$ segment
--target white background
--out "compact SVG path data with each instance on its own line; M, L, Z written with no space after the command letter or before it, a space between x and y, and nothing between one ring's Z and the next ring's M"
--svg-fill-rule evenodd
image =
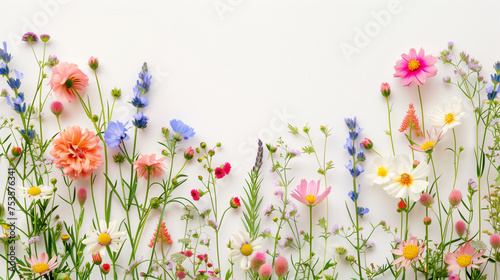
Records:
M336 168L328 174L329 185L334 188L331 195L330 224L348 224L344 203L351 188L351 178L344 166L349 158L343 147L347 133L343 118L357 116L363 131L361 136L372 138L378 152L389 153L386 104L379 91L381 82L389 82L393 88L390 100L394 104L393 127L398 153L409 154L404 135L396 131L410 102L415 103L419 117L417 88L402 88L398 79L393 78L395 62L411 48L424 48L427 54L437 55L453 40L458 51L465 50L482 63L485 78L491 73L491 65L498 60L499 28L497 21L500 3L492 1L472 5L470 1L307 1L256 1L234 0L184 1L111 1L42 0L38 1L1 1L0 20L0 41L6 40L14 58L10 66L26 74L22 87L28 97L34 89L36 66L28 45L19 41L26 31L51 34L47 54L57 55L60 60L76 63L90 76L90 69L85 65L90 55L100 59L98 72L103 92L107 93L115 86L123 90L123 97L117 105L116 120L128 121L132 113L127 102L141 66L146 61L153 76L153 86L149 94L150 106L143 111L152 118L147 129L140 134L141 148L143 154L159 153L162 148L154 143L160 139L160 127L167 126L170 119L178 118L195 128L196 136L183 144L183 148L204 141L213 146L220 140L223 144L222 154L217 156L221 164L227 161L234 165L233 173L221 182L222 201L243 193L244 179L254 160L256 140L260 138L266 143L275 143L280 135L294 148L301 148L305 143L287 133L286 122L301 127L309 123L318 145L322 145L319 125L328 125L333 134L329 143L327 158L333 160ZM399 215L395 212L397 201L361 177L362 190L360 204L371 209L362 222L367 227L383 218L392 226L399 226ZM450 68L437 62L438 74L422 87L426 116L444 100L460 94L456 88L443 84L442 77L453 74ZM466 124L457 129L459 144L465 147L460 173L458 187L465 191L466 181L476 173L472 149L473 117L470 112ZM441 183L444 194L451 187L452 153L441 151L452 144L451 137L446 137L437 150L438 174L445 173ZM304 155L292 164L296 185L300 179L318 179L316 162L312 156ZM391 236L379 230L372 239L377 245L368 255L368 261L383 265L384 257L390 257L388 240ZM61 116L63 126L78 123L85 126L79 106L74 101ZM418 205L411 216L414 222L410 230L422 239L424 209ZM263 168L265 177L262 189L269 195L276 189L273 185L274 175L267 173L271 165L266 161ZM175 225L179 215L168 215L167 226L175 239L183 237ZM177 194L188 196L190 188L202 188L194 176ZM90 97L98 94L93 78L86 92ZM143 241L147 242L157 218L153 216ZM348 266L342 264L340 279L345 279L351 272ZM325 206L315 207L315 218L324 216ZM46 125L54 125L54 118L46 111ZM223 245L235 230L228 226ZM2 114L10 110L3 100L0 106ZM346 244L345 240L334 236L332 243ZM239 224L237 212L229 218ZM263 207L274 201L266 198ZM89 183L81 180L77 184L84 186ZM223 258L228 252L222 245ZM298 207L306 215L306 207Z

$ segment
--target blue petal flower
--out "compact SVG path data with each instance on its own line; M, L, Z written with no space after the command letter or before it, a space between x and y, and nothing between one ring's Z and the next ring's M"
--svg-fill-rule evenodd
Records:
M3 44L4 48L2 49L0 49L0 57L5 63L9 63L12 57L7 51L7 44L4 40Z
M3 61L0 61L0 75L6 75L10 73L10 69L8 67Z
M186 140L190 137L193 137L195 134L194 129L189 126L185 124L181 121L177 119L174 119L170 121L170 124L174 132L181 134L184 139L185 140Z
M108 146L108 147L112 148L117 146L122 143L123 140L127 140L131 138L126 134L127 129L126 126L128 123L127 121L125 124L118 121L114 122L112 121L110 122L109 122L106 130L104 136L105 141Z
M351 139L347 138L346 139L346 145L345 143L344 148L348 151L349 155L353 156L356 152L356 150L354 146L353 145L353 141Z
M346 118L344 119L346 124L349 129L349 130L353 130L356 126L356 117L352 118L353 119L349 118Z
M28 129L27 133L24 129L20 129L20 133L25 136L27 136L30 140L35 138L36 134L34 129Z
M492 74L491 77L492 82L496 84L499 83L500 83L500 75L499 75L495 73L496 74Z
M491 86L486 89L488 101L489 99L490 101L496 98L497 95L499 90L497 89L495 92L494 87L495 86Z
M10 86L12 90L16 90L20 88L21 83L20 79L15 79L11 77L7 82L9 86Z
M134 118L133 122L132 120L133 125L139 128L146 128L147 126L147 122L149 119L150 118L146 116L145 117L141 111L133 116Z
M357 211L359 216L362 217L366 214L369 213L369 209L367 208L362 207L358 207Z
M346 165L346 167L349 171L352 177L355 178L359 176L364 170L361 165L356 165L356 167L354 167L352 162L353 161L349 160L349 164Z
M355 195L354 191L349 191L348 196L350 197L352 201L356 201L358 199L360 191L360 185L358 185L356 194Z

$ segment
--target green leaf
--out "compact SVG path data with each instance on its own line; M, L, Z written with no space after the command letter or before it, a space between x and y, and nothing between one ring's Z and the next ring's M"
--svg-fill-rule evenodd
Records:
M323 229L327 230L326 219L323 217L321 218L318 220L318 224L317 225Z
M290 124L288 124L288 128L291 130L289 132L293 134L299 134L298 128L294 126L293 126Z
M311 146L313 145L308 145L310 146L306 146L302 148L303 152L309 154L314 153L315 151L313 147Z

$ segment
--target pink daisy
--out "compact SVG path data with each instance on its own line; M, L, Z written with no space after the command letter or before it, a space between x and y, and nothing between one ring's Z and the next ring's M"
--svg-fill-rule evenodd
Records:
M437 132L436 128L434 131L434 139L432 139L430 134L428 130L427 133L427 138L422 135L422 145L417 145L417 144L408 146L412 149L419 152L426 152L431 151L440 139L441 135L442 135L443 131Z
M400 264L397 268L398 270L405 266L407 272L408 271L412 262L417 262L420 260L424 260L424 258L420 256L424 251L425 245L424 241L419 247L418 243L418 239L415 237L410 237L410 239L399 244L397 249L390 251L395 255L401 256L393 261L392 264Z
M80 70L76 64L66 62L62 62L57 65L53 68L52 76L49 84L52 89L54 94L58 100L69 102L73 100L78 98L77 91L80 93L85 87L89 86L88 77Z
M41 254L39 259L33 254L31 258L31 259L26 256L25 257L26 260L31 267L27 267L19 265L19 267L29 270L29 273L39 274L40 275L44 275L49 273L53 270L57 268L60 264L59 262L56 262L57 256L53 256L50 260L48 256L45 252Z
M308 206L314 206L318 204L327 197L331 190L331 186L326 189L322 194L318 195L320 186L320 180L316 181L312 180L308 183L306 179L302 179L301 184L297 186L291 195L294 198Z
M480 267L478 265L487 261L489 258L479 258L484 255L486 251L486 249L478 253L470 244L470 242L466 242L463 246L461 246L459 250L454 253L450 252L447 253L445 261L448 265L448 272L456 272L465 268L475 268L479 269Z
M148 180L148 171L150 171L151 178L155 178L164 174L164 170L166 167L163 163L165 158L156 159L155 153L150 155L144 155L139 159L132 164L136 166L135 171L137 171L138 177L142 177Z
M398 77L402 78L402 86L411 86L415 82L420 85L422 85L426 82L426 78L435 76L437 73L437 69L434 65L437 61L437 57L430 55L426 56L424 50L421 48L417 55L415 48L411 48L408 54L402 54L402 59L397 61L395 67L396 72L393 77Z

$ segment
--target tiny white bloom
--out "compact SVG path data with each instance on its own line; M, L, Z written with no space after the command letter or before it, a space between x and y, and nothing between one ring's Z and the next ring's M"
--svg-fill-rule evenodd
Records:
M427 188L429 183L426 178L429 176L430 168L425 162L420 162L420 164L413 169L413 162L406 156L400 156L395 159L395 175L392 179L392 183L383 188L385 189L390 196L403 199L408 197L412 201L418 201L421 193Z
M394 160L392 156L386 156L382 157L376 157L371 163L368 168L366 176L368 177L373 184L382 185L388 183L395 174L394 166L393 161Z
M247 270L250 268L251 262L250 262L252 258L256 252L262 250L260 245L263 241L263 238L261 237L256 238L253 242L250 242L249 233L240 231L238 234L233 234L234 239L230 242L232 250L230 254L232 261L236 261L241 259L240 266L242 270Z
M50 198L52 194L54 189L53 187L40 185L41 186L33 187L29 188L20 186L18 187L21 191L19 195L21 197L34 199L32 200L41 200L48 199Z
M87 254L95 254L99 253L104 255L108 246L112 252L117 252L120 248L121 243L125 241L119 238L126 236L126 232L120 232L116 231L117 221L113 221L109 223L109 229L106 225L106 221L102 220L99 223L101 231L91 228L92 232L89 237L82 241L83 244L88 245L87 250Z
M462 100L456 97L452 97L451 99L444 102L442 108L436 108L430 117L431 124L435 127L442 128L443 133L446 133L447 130L456 126L460 124L460 120L464 115Z

